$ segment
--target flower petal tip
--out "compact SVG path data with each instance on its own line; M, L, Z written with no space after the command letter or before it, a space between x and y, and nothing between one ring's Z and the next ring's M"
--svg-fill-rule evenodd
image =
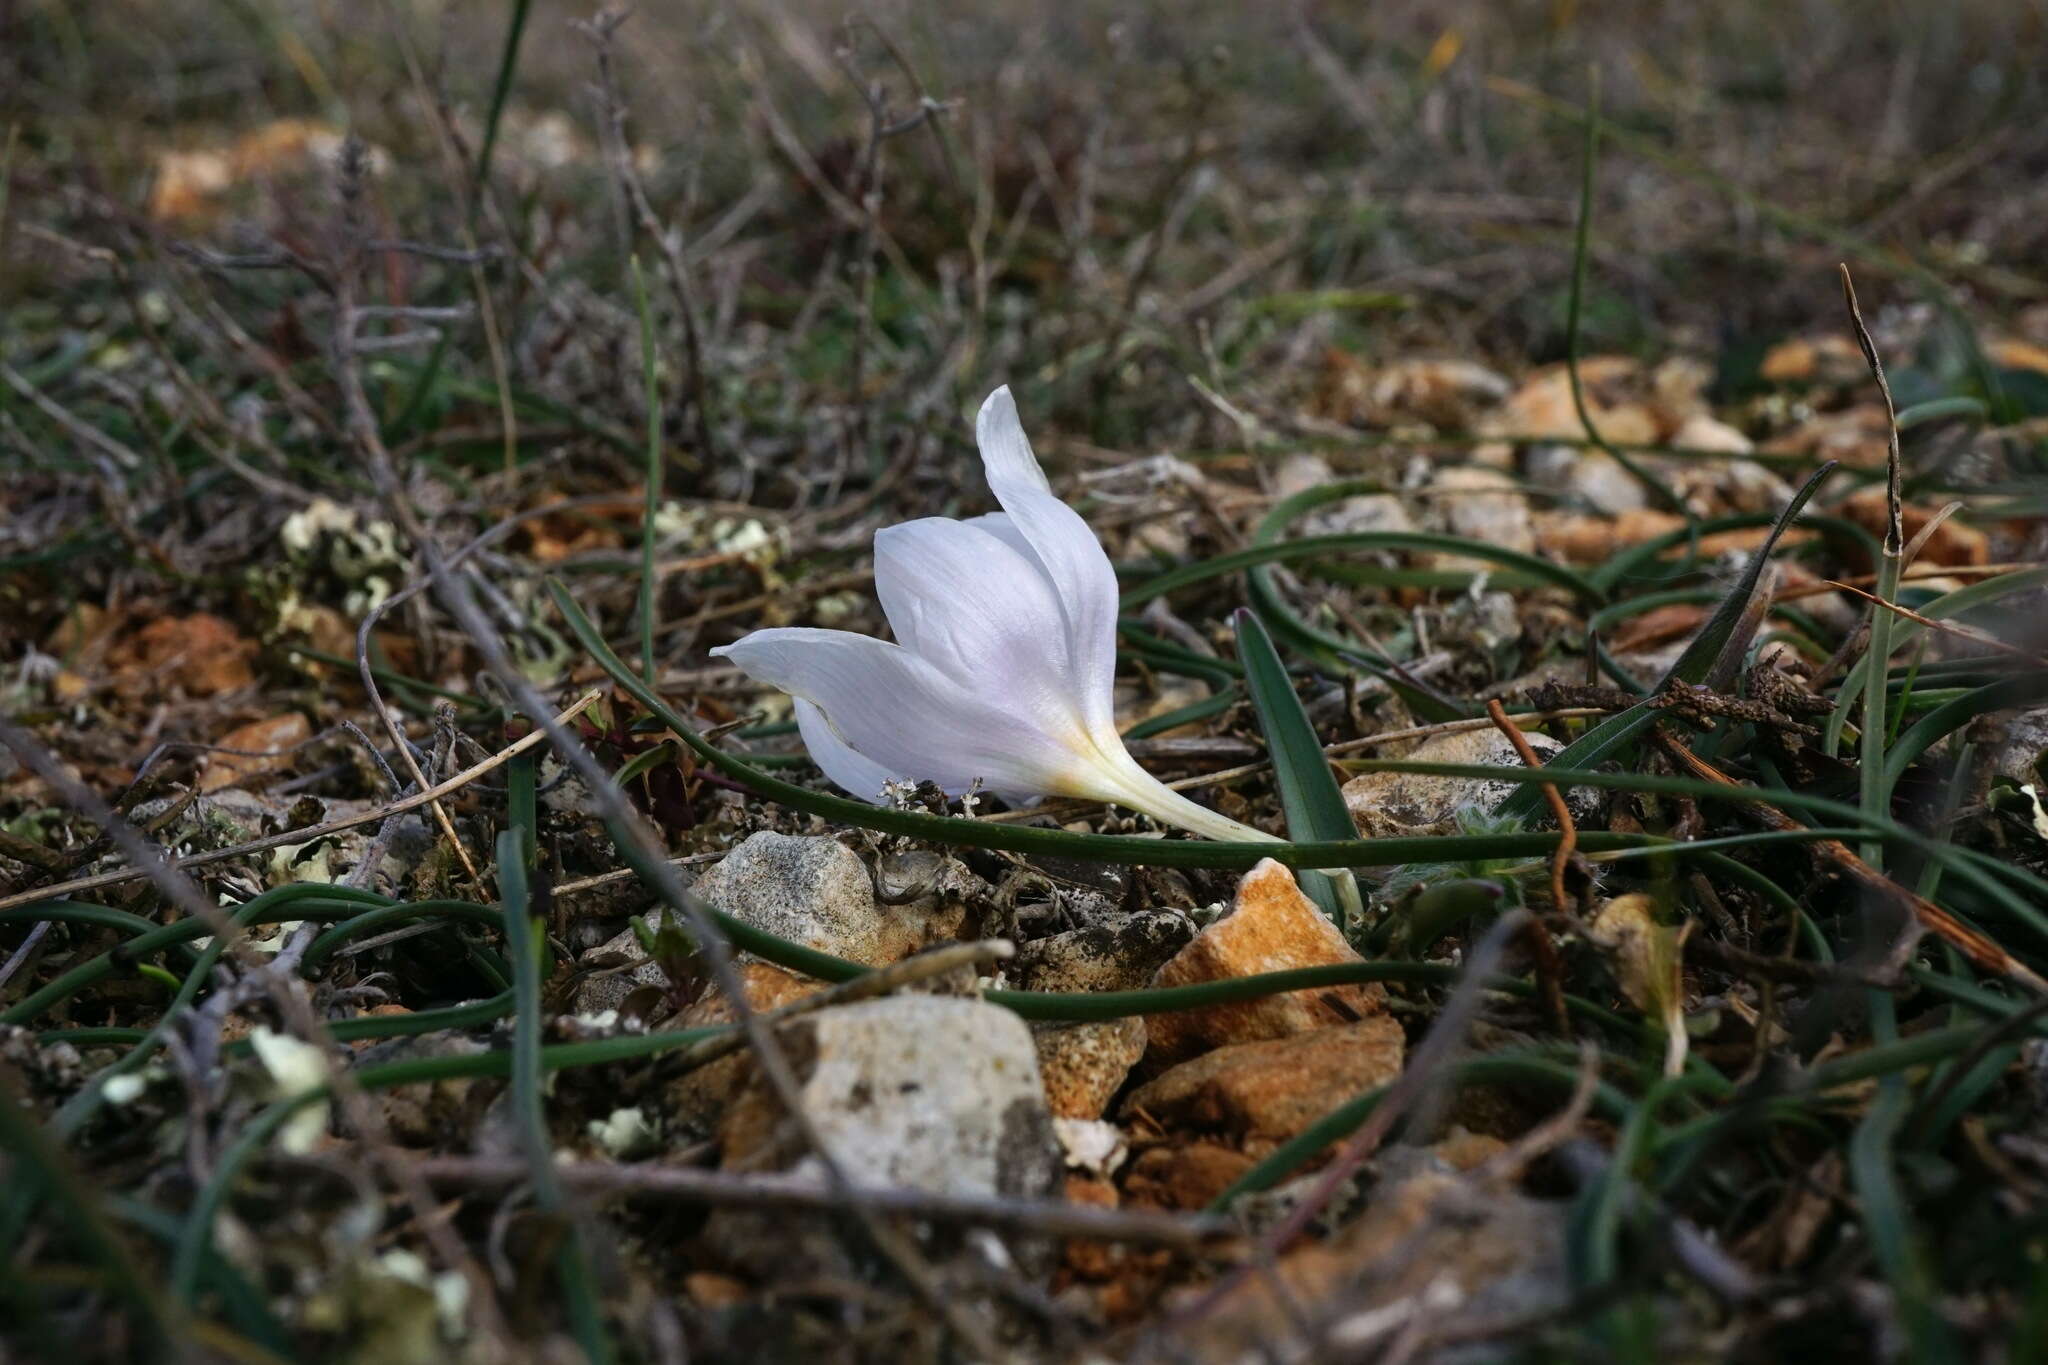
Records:
M990 484L1001 499L1006 486L1027 488L1039 492L1049 492L1049 485L1023 429L1016 404L1008 385L1003 385L994 390L982 404L976 419L976 440Z

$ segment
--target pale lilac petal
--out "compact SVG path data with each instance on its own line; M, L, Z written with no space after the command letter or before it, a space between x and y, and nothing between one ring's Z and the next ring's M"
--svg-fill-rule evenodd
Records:
M977 437L990 486L1016 532L1029 546L1060 601L1065 619L1072 683L1090 731L1100 735L1114 734L1113 702L1116 622L1120 597L1113 568L1099 541L1078 513L1053 496L1024 433L1007 386L996 390L985 402L977 419Z
M992 392L984 402L977 416L977 442L991 486L1001 481L1050 495L1050 486L1024 432L1015 402L1008 386L1004 385Z
M1033 560L1001 538L969 523L930 517L886 528L875 535L875 576L877 595L900 644L970 689L999 687L1006 699L1063 728L1081 720L1069 675L1064 613L1056 594Z
M1034 549L1006 512L994 512L965 519L964 524L983 531L1001 540L1019 553L1042 578L1045 574Z
M798 698L793 701L794 717L808 753L829 780L846 792L868 802L880 804L885 784L905 780L903 775L890 772L847 745L822 712L811 702Z
M1266 837L1169 791L1134 762L1115 732L1111 703L1118 590L1106 553L1079 515L1052 495L1005 387L990 395L976 429L989 483L1004 511L964 522L933 518L885 529L876 536L876 589L898 643L832 630L770 628L713 651L793 697L797 726L812 757L832 782L876 803L888 783L932 781L956 796L978 781L1015 803L1043 795L1090 796L1136 809L1211 837Z
M712 653L729 658L750 675L820 708L844 743L884 771L912 780L932 780L950 793L965 791L975 777L1004 792L1049 793L1066 789L1074 762L1074 738L1048 731L1028 709L1014 705L999 682L971 691L911 652L895 644L840 631L803 628L775 628L756 632Z

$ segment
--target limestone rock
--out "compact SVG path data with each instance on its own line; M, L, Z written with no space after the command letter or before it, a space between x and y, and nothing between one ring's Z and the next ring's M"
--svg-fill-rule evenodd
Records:
M1110 915L1082 927L1032 940L1020 945L1011 967L1021 986L1028 990L1063 993L1141 989L1150 981L1158 968L1186 945L1191 937L1191 923L1181 915L1151 911Z
M1105 1180L1129 1159L1128 1145L1122 1130L1112 1123L1101 1120L1063 1118L1056 1116L1053 1121L1056 1135L1062 1150L1065 1167L1070 1172L1079 1172L1084 1179ZM1071 1190L1075 1177L1070 1173L1067 1178Z
M1467 806L1486 812L1515 791L1518 784L1410 773L1372 772L1350 779L1342 788L1346 803L1364 837L1423 836L1455 832L1457 812ZM1404 757L1418 762L1513 767L1524 766L1511 743L1494 729L1465 731L1432 737ZM1567 795L1576 816L1597 810L1599 792L1573 788ZM1547 760L1564 746L1546 736L1531 733L1527 738L1538 757Z
M1535 528L1528 499L1513 478L1497 470L1470 466L1453 466L1438 470L1431 483L1430 513L1433 524L1450 534L1483 542L1496 547L1526 552L1535 549ZM1481 570L1499 567L1491 562L1454 554L1434 554L1428 557L1433 568Z
M1048 1104L1053 1115L1065 1119L1098 1119L1147 1049L1147 1026L1142 1017L1070 1024L1041 1024L1032 1029Z
M716 908L751 926L822 952L874 966L884 965L903 953L889 950L900 946L877 903L868 869L853 851L828 837L796 837L765 830L752 835L700 876L695 890Z
M1951 516L1932 530L1916 558L1915 563L1948 566L1982 566L1991 562L1989 537L1982 531ZM1881 538L1888 518L1886 490L1880 485L1854 493L1835 508L1836 514L1854 522ZM1910 542L1927 526L1935 514L1932 509L1908 503L1901 507L1903 537Z
M872 878L858 855L829 837L804 838L765 832L754 834L699 880L697 890L717 909L767 932L864 965L880 967L959 935L968 899L986 889L963 864L942 855L918 851L886 860ZM668 1088L672 1109L687 1125L704 1128L717 1120L753 1071L752 1058L743 1052L685 1074ZM756 1012L770 1010L820 990L824 984L743 953L736 960L747 1002ZM683 1013L681 1026L696 1027L732 1022L736 1016L729 1001L713 990ZM883 904L875 897L878 883L884 894L903 903Z
M887 965L934 943L958 938L965 898L981 889L978 878L955 860L932 854L911 854L891 861L880 873L884 887L903 899L901 904L878 904L875 881L857 854L828 836L800 837L764 831L751 836L701 877L696 888L714 907L754 927L834 955L871 966Z
M1615 456L1600 450L1583 450L1574 463L1568 483L1569 490L1596 511L1608 515L1616 515L1650 506L1650 495L1643 481L1627 470Z
M1030 1031L1015 1014L977 1000L931 995L904 995L836 1007L784 1026L779 1035L798 1081L798 1099L850 1179L856 1183L954 1194L1047 1198L1061 1186L1063 1157L1045 1101ZM714 1216L706 1235L731 1263L757 1274L848 1273L837 1239L815 1225L752 1212L726 1211ZM787 1171L797 1178L823 1181L823 1170L756 1069L719 1127L723 1168L738 1171Z
M1663 462L1672 486L1700 516L1719 516L1741 513L1776 512L1790 500L1793 491L1783 478L1764 465L1750 460L1717 460L1692 456ZM1689 449L1749 454L1755 446L1743 432L1702 412L1689 418L1673 435L1672 444Z
M1767 453L1797 455L1816 461L1834 459L1856 469L1881 469L1885 466L1889 444L1890 420L1883 406L1875 402L1860 402L1838 411L1816 414L1791 429L1767 440L1761 449Z
M1443 430L1469 428L1476 413L1492 406L1507 394L1512 385L1503 375L1467 359L1402 358L1372 367L1333 347L1325 355L1325 371L1315 402L1317 413L1331 420L1374 426L1425 423Z
M902 905L879 904L875 880L857 854L831 838L790 836L766 831L754 834L700 876L693 888L715 908L749 925L822 952L870 966L885 966L933 944L959 937L966 901L982 889L978 878L955 860L934 854L911 854L892 861L879 872L884 890L905 896ZM583 956L581 965L599 970L580 984L576 1002L579 1013L614 1008L635 989L665 980L629 928ZM791 997L781 971L743 952L736 960L765 991L766 1009Z
M1360 494L1322 505L1305 515L1296 525L1296 535L1318 535L1376 531L1412 531L1417 528L1401 498L1392 494ZM1325 459L1312 453L1298 453L1284 458L1274 478L1274 496L1281 499L1334 481L1337 477Z
M212 696L249 687L256 681L253 665L259 646L227 621L210 613L197 613L186 617L158 616L137 630L119 635L108 651L107 664L118 676L148 685L153 696L173 687L192 697Z
M1456 428L1469 424L1473 412L1500 401L1510 393L1511 382L1498 372L1470 360L1454 359L1414 359L1393 362L1380 368L1376 376L1374 399L1385 411L1389 420L1403 418L1424 420L1441 428Z
M2001 724L2001 732L1990 751L1991 770L2015 784L2041 784L2048 771L2048 706L2015 710L2004 717Z
M1021 948L1015 964L1019 981L1028 990L1063 993L1143 989L1160 963L1188 940L1187 920L1162 912L1113 916L1095 924L1032 941ZM1034 1026L1033 1032L1051 1113L1062 1119L1097 1119L1146 1050L1147 1030L1143 1017L1076 1024L1047 1023Z
M852 1180L945 1193L1045 1197L1059 1183L1062 1157L1045 1104L1028 1028L1013 1012L977 1000L933 995L902 995L830 1008L784 1026L779 1034L799 1084L799 1099ZM821 1174L763 1077L753 1076L720 1127L723 1168L730 1170L783 1170Z
M1760 377L1772 383L1793 384L1855 384L1867 376L1867 365L1856 342L1843 333L1824 333L1791 338L1773 345L1765 354L1759 366Z
M1127 1172L1122 1189L1124 1202L1130 1206L1194 1211L1206 1208L1256 1164L1255 1159L1232 1145L1206 1140L1152 1146L1138 1155Z
M1650 443L1660 439L1661 423L1650 405L1632 396L1643 387L1640 365L1631 358L1619 356L1593 356L1580 361L1579 372L1588 412L1603 437L1617 443ZM1538 371L1508 397L1499 412L1488 423L1482 434L1523 441L1564 438L1574 440L1585 437L1585 427L1572 396L1569 369L1561 363Z
M1686 449L1719 451L1734 454L1749 454L1754 448L1753 442L1738 429L1704 412L1691 414L1672 435L1671 444Z

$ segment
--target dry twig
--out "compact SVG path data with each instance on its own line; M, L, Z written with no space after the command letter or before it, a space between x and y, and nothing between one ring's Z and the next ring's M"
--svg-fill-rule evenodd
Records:
M413 793L366 812L268 836L226 848L195 854L170 862L170 868L180 871L289 844L303 843L406 812L449 795L544 741L546 732L538 730L524 736L488 758L431 787ZM146 867L137 866L84 877L0 898L0 909L113 885L151 875ZM559 714L559 722L566 724L604 695L602 689L593 689Z
M1983 933L1960 922L1932 902L1887 877L1837 840L1816 840L1810 846L1815 856L1835 865L1868 890L1909 911L1919 924L1959 950L1981 969L2019 983L2035 994L2048 994L2048 982ZM1657 726L1652 732L1662 749L1697 778L1729 787L1733 796L1748 803L1772 829L1794 831L1806 828L1742 784L1696 755L1679 739Z
M855 1192L861 1201L881 1214L925 1220L954 1222L1037 1236L1092 1238L1196 1251L1233 1233L1228 1221L1209 1217L934 1192L862 1185ZM616 1195L717 1206L791 1210L837 1216L844 1208L842 1194L795 1177L749 1175L666 1165L624 1165L590 1162L559 1162L555 1168L563 1184L597 1196ZM527 1163L512 1158L432 1157L418 1163L419 1174L431 1184L454 1188L500 1188L518 1185L531 1177Z
M1530 937L1547 1006L1559 1034L1569 1037L1572 1029L1563 991L1563 971L1554 940L1539 918L1530 917ZM1545 782L1539 785L1560 830L1560 840L1552 859L1550 876L1553 907L1560 913L1568 913L1571 905L1565 886L1565 874L1577 845L1577 827L1562 793L1554 783ZM1498 698L1488 700L1488 715L1494 725L1507 737L1526 766L1533 770L1544 766L1523 733L1510 718Z

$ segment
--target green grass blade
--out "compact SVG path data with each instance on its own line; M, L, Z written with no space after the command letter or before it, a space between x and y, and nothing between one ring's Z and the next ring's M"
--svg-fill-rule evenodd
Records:
M537 792L538 753L533 749L512 758L508 766L507 789L507 826L519 830L522 838L521 857L522 866L530 872L537 866L537 835L539 818Z
M1693 641L1688 645L1655 689L1659 693L1679 684L1698 685L1717 669L1751 612L1758 584L1782 536L1835 467L1832 461L1814 472L1781 512L1764 541L1751 556L1740 579ZM1621 761L1633 750L1637 736L1656 719L1657 712L1648 700L1600 722L1555 755L1547 766L1563 769L1589 769L1604 763ZM1534 818L1545 800L1538 788L1526 785L1501 801L1494 811L1499 818L1527 821Z
M1595 67L1585 120L1580 192L1574 239L1573 263L1567 299L1566 362L1570 393L1576 415L1589 441L1645 487L1665 509L1693 522L1691 509L1666 482L1630 456L1607 441L1594 422L1585 398L1580 364L1582 342L1583 300L1590 256L1590 241L1595 195L1599 132L1601 127L1598 71Z
M1739 638L1738 629L1749 614L1760 581L1781 538L1837 465L1829 461L1813 472L1781 512L1764 541L1750 557L1739 580L1707 623L1683 652L1656 689L1659 693L1681 682L1696 685L1704 682L1720 665L1731 644Z
M1234 617L1238 656L1245 669L1246 686L1265 738L1290 838L1299 842L1341 841L1355 838L1358 832L1321 745L1270 638L1255 613L1241 608ZM1321 871L1300 874L1301 887L1342 927L1356 922L1362 911L1355 879L1347 871L1339 874L1342 882Z
M77 1169L51 1133L35 1122L31 1108L5 1073L0 1073L0 1150L9 1157L8 1205L0 1214L0 1244L9 1260L21 1246L26 1222L39 1202L46 1199L65 1217L79 1249L90 1256L114 1290L134 1307L158 1341L175 1340L181 1309L175 1301L165 1299L153 1277L145 1275L105 1214L93 1182ZM12 1281L15 1272L9 1270L4 1277Z
M1925 1249L1915 1240L1905 1199L1892 1161L1893 1138L1906 1115L1910 1096L1903 1072L1895 1071L1879 1077L1877 1095L1850 1140L1847 1164L1871 1250L1896 1296L1899 1316L1913 1345L1912 1358L1935 1365L1963 1359L1935 1303L1937 1293ZM1874 1033L1880 1045L1896 1042L1892 997L1887 992L1869 991Z
M2048 701L2048 671L2036 671L2001 679L1954 697L1929 710L1901 732L1885 756L1885 780L1887 789L1896 784L1915 760L1940 739L1959 730L1978 717L2007 709L2038 705Z
M643 393L646 412L646 447L644 477L644 506L640 548L640 583L638 604L642 673L650 682L656 677L655 634L658 587L655 565L656 525L662 489L661 407L659 397L655 335L646 284L637 254L630 258L631 277L639 327Z
M487 112L483 136L477 158L476 176L480 193L487 184L503 115L517 69L518 57L529 13L530 0L513 0L512 10Z
M1366 550L1407 550L1454 554L1500 564L1546 584L1563 588L1588 605L1603 605L1606 596L1577 571L1530 554L1466 538L1426 532L1373 531L1306 537L1262 543L1170 570L1124 591L1121 601L1127 609L1188 586L1245 569ZM1348 486L1339 482L1310 490L1279 503L1261 526L1276 525L1284 512L1295 516L1329 498L1308 496ZM1339 641L1347 648L1358 649L1355 643Z
M1386 1093L1385 1086L1359 1096L1327 1114L1244 1173L1209 1205L1210 1212L1221 1212L1242 1197L1273 1188L1362 1125ZM1572 1062L1531 1054L1504 1054L1466 1059L1453 1065L1449 1082L1453 1089L1471 1084L1536 1085L1568 1095L1576 1084L1580 1068ZM1596 1081L1592 1108L1613 1120L1624 1120L1633 1109L1630 1100L1612 1084Z
M526 1156L537 1203L567 1223L556 1267L573 1329L587 1360L597 1365L612 1359L584 1237L557 1177L544 1107L543 1080L541 975L545 944L534 932L535 921L530 911L523 830L516 826L500 833L496 848L506 946L513 967L514 1029L511 1066L513 1116Z
M710 765L768 799L829 820L948 845L991 848L1135 865L1244 869L1269 856L1292 867L1384 867L1402 864L1542 856L1556 847L1556 834L1516 833L1294 843L1169 840L1082 834L930 815L879 807L784 782L711 745L611 650L596 628L556 579L547 586L574 633L606 671ZM1967 852L1834 801L1795 792L1771 792L1772 801L1883 835L1948 863L2009 914L2048 936L2048 919L2027 902L2028 895L2048 895L2040 880L2017 869L2002 869L2010 885L1973 863ZM1754 795L1691 779L1593 771L1564 765L1561 754L1541 771L1468 765L1402 763L1394 766L1404 771L1517 783L1532 789L1543 782L1738 800ZM1589 854L1656 844L1680 856L1685 846L1634 834L1581 831L1578 847ZM1656 714L1644 705L1611 720L1646 725ZM1365 761L1358 765L1367 772L1383 765Z
M1949 620L2012 594L2031 591L2048 584L2048 566L2008 572L1964 586L1917 607L1918 614L1931 620ZM1867 654L1847 671L1837 691L1838 702L1824 729L1822 744L1827 752L1834 753L1851 710L1862 697L1867 673L1873 664ZM1928 628L1914 620L1898 619L1892 623L1891 644L1894 649L1902 648L1921 636Z

